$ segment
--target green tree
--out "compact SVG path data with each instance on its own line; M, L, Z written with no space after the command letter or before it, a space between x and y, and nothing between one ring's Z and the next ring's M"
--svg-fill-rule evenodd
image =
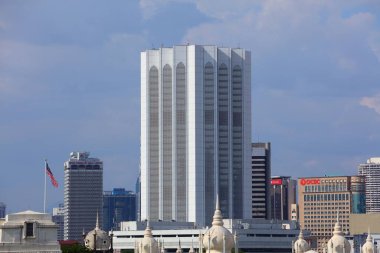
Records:
M72 245L62 245L61 247L62 253L85 253L92 252L84 246L79 244L74 244Z

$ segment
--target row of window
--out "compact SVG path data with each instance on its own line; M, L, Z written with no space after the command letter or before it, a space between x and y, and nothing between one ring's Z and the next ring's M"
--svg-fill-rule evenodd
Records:
M321 223L328 223L327 225L330 224L335 224L336 220L337 219L332 219L330 220L317 220L319 221L313 220L306 220L304 221L305 225L305 227L307 223L311 224L308 226L321 227L325 227L326 225ZM343 222L343 227L348 226L349 219L343 219L339 221L342 222ZM315 224L315 222L318 222L318 224ZM330 216L333 218L334 218L334 216Z
M336 208L335 211L315 211L315 212L313 211L309 212L311 211L306 211L304 212L305 216L307 214L336 214ZM347 211L340 211L340 213L349 213L348 209ZM339 210L341 210L340 207ZM344 207L343 209L345 209Z
M304 201L334 201L345 200L349 200L349 194L344 194L338 193L340 194L305 194L304 197Z
M334 184L322 185L324 184L318 185L311 185L305 186L305 192L330 192L343 191L347 191L347 184L345 183L337 183L339 184Z
M308 202L304 203L305 208L307 206L330 206L345 205L349 205L349 202ZM330 209L330 207L327 208ZM331 208L333 208L332 206Z

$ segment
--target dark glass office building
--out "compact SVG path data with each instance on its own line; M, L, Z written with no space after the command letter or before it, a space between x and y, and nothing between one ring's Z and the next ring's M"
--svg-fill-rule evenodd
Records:
M115 230L119 230L121 221L136 221L136 194L131 191L127 191L123 188L115 188L111 191L104 191L103 198L103 229L106 231L110 231L111 229Z

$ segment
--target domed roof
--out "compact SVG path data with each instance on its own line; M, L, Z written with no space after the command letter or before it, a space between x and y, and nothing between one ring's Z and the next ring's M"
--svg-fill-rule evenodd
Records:
M304 239L302 230L301 228L300 233L298 237L298 240L295 241L294 246L295 253L304 253L311 249L310 248L309 244Z
M350 253L351 251L351 246L347 239L343 236L343 234L341 226L339 222L339 212L337 215L337 221L334 227L333 235L331 239L329 240L327 245L328 249L328 252L335 253Z
M140 240L138 247L138 252L141 253L159 253L160 251L159 247L157 242L153 237L151 229L149 225L149 220L147 223L147 226L144 233L144 237Z
M97 213L96 227L87 234L84 240L85 244L85 245L88 249L92 250L96 249L97 250L108 250L110 247L110 239L107 233L99 228L99 218ZM96 242L96 248L95 245L95 240Z
M375 251L375 246L372 240L372 238L370 234L370 231L368 231L368 235L366 241L366 242L362 247L362 253L374 253Z
M212 227L205 232L203 239L203 246L205 247L206 251L210 250L210 253L217 253L224 252L230 252L234 245L234 238L231 232L223 226L222 216L219 204L219 199L217 195L216 205L216 209L213 218Z

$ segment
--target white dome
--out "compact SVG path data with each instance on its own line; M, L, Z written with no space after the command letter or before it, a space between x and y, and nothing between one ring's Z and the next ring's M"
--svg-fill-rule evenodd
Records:
M144 238L141 239L138 245L138 253L159 253L160 251L157 241L154 239L150 228L149 226L149 222L148 220L147 226L144 233Z
M373 253L377 252L375 250L375 246L372 240L372 236L371 238L370 232L368 232L368 236L367 237L366 242L362 247L362 253Z
M217 195L216 208L213 218L212 227L205 232L203 239L203 245L208 253L210 247L210 253L218 253L223 252L223 248L227 252L231 252L231 250L234 246L234 238L231 232L223 226L222 216L219 205L219 199Z
M294 246L295 253L304 253L310 250L310 247L308 243L304 239L302 230L301 228L300 233L298 237L298 240L295 241Z
M339 215L338 213L338 218L334 228L333 236L332 237L328 242L327 246L328 250L329 253L350 253L351 251L351 246L347 239L343 236L343 234L340 223L339 222Z
M98 215L97 216L96 227L87 234L84 240L85 244L85 245L88 249L92 250L96 249L97 250L109 250L110 246L110 239L107 233L99 228ZM95 246L95 239L96 241L96 248Z

